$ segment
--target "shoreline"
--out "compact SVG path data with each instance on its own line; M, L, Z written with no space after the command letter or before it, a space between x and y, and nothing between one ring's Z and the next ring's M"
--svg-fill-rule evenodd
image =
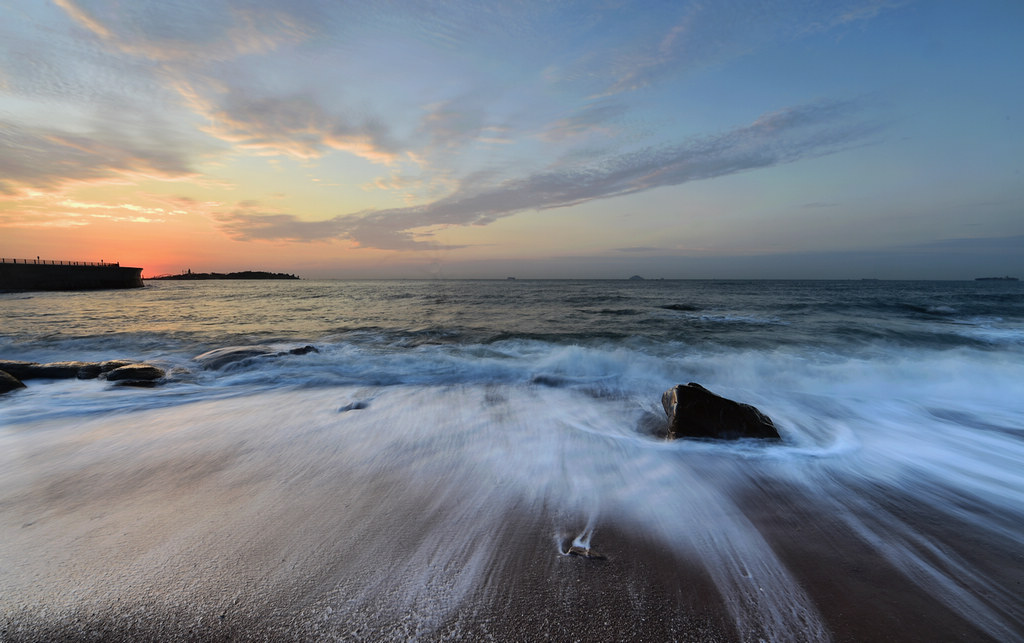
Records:
M578 457L581 446L606 439L581 432L557 437L549 456L517 479L492 465L514 455L505 445L536 456L548 435L521 430L513 444L497 434L486 439L497 451L484 453L463 445L478 432L475 415L512 413L536 392L510 389L504 401L492 395L490 407L473 404L484 391L456 391L440 409L448 424L444 434L412 431L380 434L380 416L393 407L423 411L434 390L329 389L305 393L216 400L117 415L20 423L0 435L0 639L5 641L268 640L675 640L996 641L976 627L838 519L826 496L812 498L791 486L745 471L742 460L714 453L680 480L727 467L709 491L735 502L659 505L664 512L695 509L692 539L674 542L658 525L600 507L591 511ZM886 507L948 555L968 557L974 569L986 569L1005 587L1019 587L1023 575L1016 550L956 523L936 521L918 498L893 496ZM594 520L593 548L605 561L561 554L565 542L585 529ZM1019 626L1002 640L1024 639L1019 605L1002 619ZM349 397L375 400L364 410L338 411ZM659 452L659 460L683 468L694 462ZM532 483L533 471L555 471L554 481ZM979 595L972 597L991 609L998 597ZM646 470L642 462L632 462L626 477ZM280 431L282 417L303 418Z
M240 554L229 547L195 563L197 574L189 579L178 573L132 577L130 560L108 561L113 567L78 570L98 579L70 590L81 599L67 600L67 588L51 587L55 600L13 606L10 599L2 600L4 619L0 634L4 641L98 640L309 641L339 638L345 640L614 640L737 641L757 640L753 633L738 633L714 583L698 562L681 558L651 540L609 525L599 527L594 537L607 561L558 554L549 531L553 517L510 516L499 555L508 558L473 596L463 597L442 615L416 614L386 586L375 585L360 563L348 564L344 551L333 551L325 560L317 547L304 548L283 559L255 552ZM780 547L795 576L816 602L828 632L792 631L778 640L887 641L995 641L898 576L871 552L850 539L836 539L833 533L829 544L802 542ZM389 520L383 525L415 540L415 530ZM106 595L102 583L112 578L128 587ZM237 567L229 580L214 571L223 565ZM793 534L776 530L776 547ZM323 563L319 573L312 573L316 562Z

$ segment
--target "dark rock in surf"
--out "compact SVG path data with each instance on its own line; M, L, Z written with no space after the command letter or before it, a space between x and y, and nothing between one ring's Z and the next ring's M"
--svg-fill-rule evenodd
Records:
M76 376L79 379L95 379L99 377L102 372L102 368L101 363L89 362L87 363L83 363Z
M114 369L107 374L106 379L113 382L120 382L125 385L149 386L157 380L165 377L165 371L157 367L147 364L131 364Z
M9 360L0 360L0 370L4 371L10 375L20 380L30 379L33 377L39 377L35 374L40 364L36 362L17 361Z
M566 378L552 375L537 375L531 378L531 383L546 387L559 388L567 386L570 382L570 380Z
M72 378L89 379L97 377L100 371L99 364L90 362L73 361L55 362L41 364L34 362L25 362L0 360L0 370L3 370L21 380L36 379L68 379Z
M780 435L769 417L751 405L740 403L718 396L696 383L675 386L664 393L662 400L669 422L667 436L670 440L685 437L724 439L755 438L770 439L780 439Z
M343 406L338 409L338 412L346 412L354 410L361 410L366 409L370 406L368 401L359 400L361 401L356 401Z
M149 380L139 380L126 379L113 382L113 386L123 387L146 388L153 388L161 383L159 379Z
M285 353L278 353L281 355L285 354L298 355L304 355L310 353L310 352L317 353L319 352L317 348L311 345L308 345L291 349Z
M136 363L128 360L106 360L99 364L101 374L102 373L107 373L121 367L130 365Z
M43 364L37 367L35 377L49 379L68 379L77 377L79 370L86 364L82 362L67 361L69 362L56 362Z
M25 385L17 378L3 370L0 370L0 395L20 388L25 388Z

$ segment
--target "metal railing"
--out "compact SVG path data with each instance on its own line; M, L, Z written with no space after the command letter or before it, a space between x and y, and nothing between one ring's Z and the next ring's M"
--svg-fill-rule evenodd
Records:
M106 262L102 261L98 262L67 261L59 260L39 259L41 258L30 259L4 258L0 257L0 263L24 264L29 265L43 265L66 266L94 266L119 267L119 262Z

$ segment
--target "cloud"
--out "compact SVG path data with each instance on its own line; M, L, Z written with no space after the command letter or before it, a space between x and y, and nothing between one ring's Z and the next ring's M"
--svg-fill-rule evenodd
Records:
M606 99L597 101L585 106L570 116L556 121L548 126L542 136L545 140L556 142L598 131L607 133L610 128L607 123L624 115L627 110L624 104L610 101Z
M642 24L641 37L607 46L605 51L589 52L580 58L572 75L584 78L610 78L610 82L596 92L600 96L608 96L641 90L657 83L665 77L688 73L747 55L766 44L799 38L811 33L818 33L873 19L885 11L901 7L912 0L840 0L824 3L805 0L779 0L769 3L753 3L740 0L719 0L712 3L675 3L677 13L639 12L631 5L622 8L633 15L617 14L622 23L622 31L627 33L631 23ZM647 16L661 23L643 22Z
M286 96L257 96L237 86L222 92L210 92L213 97L207 97L191 85L179 82L178 89L194 110L209 119L210 124L202 129L206 132L237 147L267 154L281 154L304 159L321 157L329 150L343 150L375 162L389 163L394 161L400 149L384 125L380 121L370 118L354 122L335 114L328 113L313 96L297 94Z
M116 54L128 54L109 63L124 68L126 58L144 66L136 71L153 77L168 85L192 111L209 120L200 130L240 149L264 155L284 155L304 159L318 158L333 150L342 150L381 164L393 161L399 147L382 121L373 117L349 117L340 110L325 110L324 101L308 92L264 88L264 74L251 74L253 58L301 43L316 34L327 20L317 3L239 2L212 2L183 6L173 3L148 3L142 9L124 10L111 3L100 3L87 10L76 0L54 0L72 20ZM303 76L303 71L288 70L288 77ZM271 65L267 55L261 59ZM267 70L267 78L276 76Z
M321 221L304 221L291 214L262 212L250 207L240 207L225 215L219 217L220 227L228 236L241 241L266 240L307 242L312 241L324 241L344 234L336 219Z
M261 212L255 204L240 204L238 208L227 214L215 217L221 230L233 239L241 241L273 241L314 242L347 239L356 241L363 247L396 250L451 250L462 246L438 244L430 240L431 234L427 232L413 233L408 230L421 226L410 220L407 230L379 224L378 217L396 216L401 210L384 211L361 215L345 215L319 221L306 221L290 213Z
M190 5L158 2L140 3L128 10L116 3L93 5L93 10L88 10L75 0L53 0L76 24L123 53L160 62L186 61L207 63L213 60L228 60L239 56L270 52L285 44L300 42L314 29L316 13L304 15L293 7L267 2L251 2L242 7L230 2L194 3ZM308 10L311 5L301 5L302 10Z
M990 252L1010 252L1017 253L1018 260L1017 264L1024 265L1024 234L999 237L976 237L945 239L923 244L904 246L897 248L903 251L945 255L949 253L958 254L972 254Z
M360 246L393 249L438 248L428 239L418 238L414 231L435 226L485 225L518 212L559 208L591 201L783 164L833 153L858 143L878 128L855 119L859 106L854 102L824 101L767 113L749 125L717 135L695 139L682 144L615 155L587 165L557 168L489 185L479 180L464 180L452 194L424 205L343 215L321 222L305 222L293 217L238 211L222 223L224 230L236 238L310 240L341 237L356 241Z
M186 158L174 148L159 141L140 141L128 136L109 132L97 132L89 135L75 134L49 129L22 127L8 121L0 121L0 195L15 196L29 190L54 191L70 184L84 182L123 182L131 178L143 177L171 180L194 176Z
M435 148L457 148L469 143L478 141L487 127L485 110L474 104L476 101L467 97L462 97L426 107L419 126L420 132L426 135ZM500 131L491 127L491 134Z

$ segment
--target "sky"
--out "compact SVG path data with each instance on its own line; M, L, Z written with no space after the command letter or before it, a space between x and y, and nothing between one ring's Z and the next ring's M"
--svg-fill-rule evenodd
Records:
M874 278L953 279L1024 273L1024 3L1017 0L542 1L474 2L298 0L0 0L0 257L117 262L143 268L143 275L264 269L314 278L694 278Z

